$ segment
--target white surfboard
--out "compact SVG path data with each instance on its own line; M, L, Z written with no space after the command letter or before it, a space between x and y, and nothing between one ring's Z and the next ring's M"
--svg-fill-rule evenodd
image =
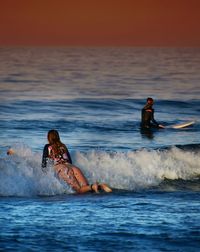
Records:
M196 122L194 121L189 121L187 122L186 122L178 124L168 126L169 128L178 129L179 129L191 126L192 125Z

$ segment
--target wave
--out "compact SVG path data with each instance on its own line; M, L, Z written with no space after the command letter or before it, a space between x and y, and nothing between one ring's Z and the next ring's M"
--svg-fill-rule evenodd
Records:
M194 146L176 147L175 146L168 149L159 149L155 150L141 149L136 151L120 152L122 151L110 152L95 150L84 152L76 151L72 153L73 164L81 168L90 183L96 181L108 183L113 189L135 191L156 188L160 190L177 190L184 189L186 182L190 190L200 190L199 182L200 170L200 149L198 144ZM52 167L48 167L48 171L45 175L41 169L41 153L34 152L27 146L23 144L19 144L13 147L17 149L16 154L11 157L1 153L0 158L0 196L31 196L44 195L49 196L67 193L73 193L71 189L62 181L58 179Z

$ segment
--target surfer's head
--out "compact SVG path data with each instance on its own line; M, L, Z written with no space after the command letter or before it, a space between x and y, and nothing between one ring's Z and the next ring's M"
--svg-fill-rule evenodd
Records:
M154 101L153 98L149 97L147 99L147 104L153 105Z
M15 151L11 148L10 147L7 151L7 155L14 155L15 153Z
M47 137L49 142L49 144L54 144L60 142L60 138L59 134L57 130L50 130L48 133Z

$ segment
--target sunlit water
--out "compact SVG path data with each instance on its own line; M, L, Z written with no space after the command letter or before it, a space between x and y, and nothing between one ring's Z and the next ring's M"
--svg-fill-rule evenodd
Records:
M200 143L199 139L200 127L199 119L200 105L200 53L200 49L134 48L0 48L0 128L1 132L0 151L0 249L7 251L193 251L198 251L200 239L200 192L199 178L200 172ZM103 181L111 185L114 190L112 194L98 194L76 195L66 184L57 178L51 166L45 175L41 169L41 158L43 147L47 143L46 134L52 128L59 130L62 140L68 147L74 163L81 168L90 182ZM155 119L170 128L145 133L140 131L140 112L148 96L155 98ZM170 125L181 123L187 121L195 121L195 125L179 130L171 129ZM11 146L17 151L15 156L7 156L6 151Z

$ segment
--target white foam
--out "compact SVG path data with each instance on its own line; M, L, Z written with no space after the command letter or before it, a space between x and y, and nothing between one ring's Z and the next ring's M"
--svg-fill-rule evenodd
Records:
M57 179L54 173L53 168L49 167L46 174L41 170L41 153L34 153L26 145L14 145L13 149L15 149L15 154L10 156L6 156L0 159L0 195L5 196L23 196L46 195L52 195L64 193L67 189L69 193L70 191L68 187L63 185L62 181Z
M192 152L186 152L175 147L170 150L163 151L155 150L143 150L124 153L120 152L115 153L97 152L93 151L86 153L77 152L75 156L75 164L77 164L91 180L97 180L100 182L106 182L115 188L132 190L136 189L145 188L150 186L157 185L165 178L172 179L190 179L200 174L200 156Z
M81 169L91 184L96 181L108 183L112 188L131 190L138 190L157 185L166 178L171 179L181 179L188 180L193 178L200 174L200 155L191 151L185 151L175 147L170 150L148 150L144 149L136 151L110 153L103 151L95 150L87 152L76 152L72 153L73 163ZM45 175L41 169L41 163L42 153L35 153L28 147L22 144L17 146L17 151L15 155L11 156L0 156L0 195L5 196L23 196L46 195L51 195L67 193L72 193L72 190L62 181L57 178L52 167L48 167L48 171Z

